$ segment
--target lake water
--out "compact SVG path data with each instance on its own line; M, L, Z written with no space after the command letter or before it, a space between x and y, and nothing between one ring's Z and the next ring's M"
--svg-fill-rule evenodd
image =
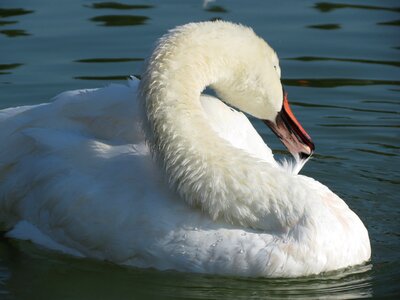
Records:
M76 259L44 251L30 244L0 239L0 299L160 299L164 298L213 299L303 298L308 297L334 298L400 296L400 207L399 203L400 95L400 9L398 1L355 1L344 0L336 2L240 0L208 2L189 0L175 0L107 2L80 0L58 1L0 0L0 108L52 101L52 97L64 90L103 86L110 82L123 82L127 75L141 73L144 58L149 54L155 40L170 28L183 23L220 18L249 25L273 46L280 56L283 81L294 111L317 145L315 156L301 172L324 183L342 197L364 222L369 230L373 252L371 262L363 266L331 274L295 279L276 279L225 277L134 269L86 259ZM279 155L287 154L278 140L259 122L253 124Z

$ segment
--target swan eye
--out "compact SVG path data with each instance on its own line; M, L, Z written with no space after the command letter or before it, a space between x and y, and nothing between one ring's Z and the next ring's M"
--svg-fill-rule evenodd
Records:
M278 65L273 65L273 66L279 77L281 76L281 73L279 67L278 69Z

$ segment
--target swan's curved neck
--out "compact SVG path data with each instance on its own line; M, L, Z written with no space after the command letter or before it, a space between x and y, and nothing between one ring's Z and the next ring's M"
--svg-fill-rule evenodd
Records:
M216 37L213 39L207 31L207 42L202 34L206 30L200 30L197 26L172 31L159 43L150 59L140 85L140 95L144 102L145 116L144 125L149 143L155 156L163 165L171 184L189 204L199 207L215 219L223 219L231 223L263 229L272 229L283 228L285 221L280 219L277 210L282 209L282 204L277 197L281 192L279 188L281 184L287 184L288 178L283 172L266 163L261 162L239 149L233 147L217 135L208 123L199 100L201 93L206 86L211 85L217 89L227 88L244 58L238 57L243 53ZM214 53L223 53L217 57ZM190 36L196 36L195 40Z

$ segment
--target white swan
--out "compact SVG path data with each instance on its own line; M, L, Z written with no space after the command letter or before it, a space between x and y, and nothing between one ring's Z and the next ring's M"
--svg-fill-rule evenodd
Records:
M0 220L9 237L29 240L48 248L79 256L91 257L127 265L194 272L256 276L301 276L333 270L365 262L371 257L368 232L360 220L343 201L326 187L313 179L286 171L275 162L271 151L264 143L246 117L213 97L200 95L206 86L211 86L225 102L266 122L294 155L300 155L303 161L313 152L313 144L291 112L281 86L278 59L274 51L249 28L225 22L205 22L181 26L171 31L161 39L149 60L142 80L131 79L128 85L112 85L99 89L73 91L62 93L50 104L6 109L0 113Z

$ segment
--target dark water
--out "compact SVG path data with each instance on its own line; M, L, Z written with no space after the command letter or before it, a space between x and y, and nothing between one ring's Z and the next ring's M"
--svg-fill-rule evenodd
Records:
M4 239L0 240L0 299L66 299L199 298L253 299L262 298L348 298L374 296L400 296L400 207L399 203L400 97L400 2L394 1L344 1L334 2L300 1L214 1L204 6L203 2L194 0L105 2L77 0L56 1L0 0L0 108L45 102L63 90L103 86L110 82L123 82L128 74L140 74L143 61L156 39L168 29L182 23L220 18L249 25L275 48L280 56L284 83L296 114L315 141L317 149L315 156L304 169L303 173L319 180L338 193L361 218L369 230L373 250L372 261L367 265L335 273L308 278L285 280L254 279L199 275L131 269L89 260L75 259L37 249L29 244L22 244ZM278 153L283 153L283 148L267 129L255 121L256 127Z

